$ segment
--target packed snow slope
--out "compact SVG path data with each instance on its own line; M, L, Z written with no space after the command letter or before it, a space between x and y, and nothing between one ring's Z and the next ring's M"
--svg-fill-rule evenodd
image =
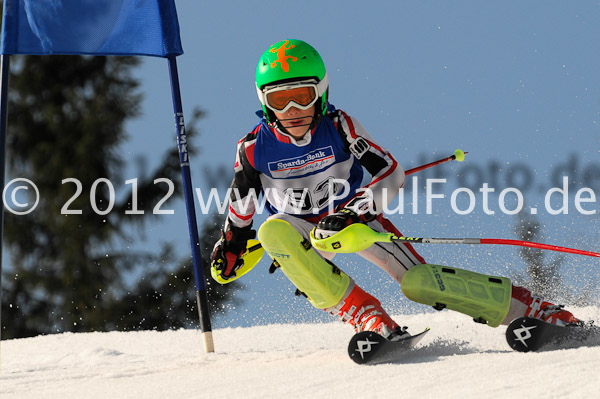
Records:
M0 377L0 398L78 398L178 398L438 398L597 398L600 391L600 346L522 354L511 351L505 342L503 327L492 328L471 322L468 317L448 311L414 315L396 315L395 318L415 333L428 326L432 329L417 348L392 365L360 366L353 363L345 351L353 329L339 322L326 323L271 325L242 328L215 329L214 333L216 353L205 354L200 331L194 330L61 334L3 341ZM582 318L600 320L600 309L596 307L577 308L577 315Z

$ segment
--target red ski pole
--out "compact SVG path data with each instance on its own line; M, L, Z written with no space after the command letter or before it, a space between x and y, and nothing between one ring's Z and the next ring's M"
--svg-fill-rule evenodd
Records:
M416 167L405 171L405 175L409 175L434 166L454 160L461 162L463 161L465 156L469 152L464 152L458 148L452 156L447 157L433 162Z
M316 248L330 252L347 253L352 253L362 251L377 242L391 242L395 241L412 243L433 244L465 244L469 245L478 244L507 245L526 247L596 257L600 257L600 253L546 244L526 241L506 239L484 238L429 238L419 237L397 236L392 233L377 232L364 224L359 223L355 223L348 226L339 232L331 236L324 239L316 239L311 232L311 241Z
M517 240L503 239L491 239L481 238L479 243L482 244L509 245L533 248L541 249L574 254L588 256L596 257L600 257L600 253L593 252L570 248L540 243Z
M525 247L554 251L594 257L600 257L600 253L593 252L565 247L540 243L519 240L487 238L434 238L406 237L402 236L400 237L392 236L389 241L398 241L414 243L435 244L480 244L503 245L507 245Z

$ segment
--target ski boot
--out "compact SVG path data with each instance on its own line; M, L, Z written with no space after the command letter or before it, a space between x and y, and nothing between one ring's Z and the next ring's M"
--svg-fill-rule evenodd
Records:
M369 331L374 332L389 340L394 341L399 339L404 336L408 335L405 328L400 327L387 313L382 307L379 301L356 284L354 283L349 293L336 306L326 309L330 314L340 317L342 321L352 325L357 333L364 331Z
M545 322L559 326L576 325L583 325L582 321L574 317L572 313L564 309L564 305L555 305L549 302L545 302L540 296L531 296L525 316L539 319Z

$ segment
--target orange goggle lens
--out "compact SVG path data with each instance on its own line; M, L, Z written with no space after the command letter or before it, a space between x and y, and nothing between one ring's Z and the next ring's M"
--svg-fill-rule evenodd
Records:
M268 106L277 111L283 111L291 101L302 107L310 107L316 100L316 92L314 86L304 86L285 90L279 90L266 93L266 101Z

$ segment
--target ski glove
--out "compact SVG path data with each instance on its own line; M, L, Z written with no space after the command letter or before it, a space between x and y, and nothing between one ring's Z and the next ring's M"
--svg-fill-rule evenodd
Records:
M251 226L240 228L236 227L229 223L225 230L221 230L221 237L215 245L212 254L211 268L215 269L220 277L226 280L236 276L235 272L243 266L244 262L240 257L246 250L248 240L256 238L256 231L251 229Z
M318 222L315 231L315 237L318 239L323 239L335 234L351 224L356 223L367 223L375 219L376 215L374 203L370 197L362 196L354 198L343 207L336 212L326 216Z

